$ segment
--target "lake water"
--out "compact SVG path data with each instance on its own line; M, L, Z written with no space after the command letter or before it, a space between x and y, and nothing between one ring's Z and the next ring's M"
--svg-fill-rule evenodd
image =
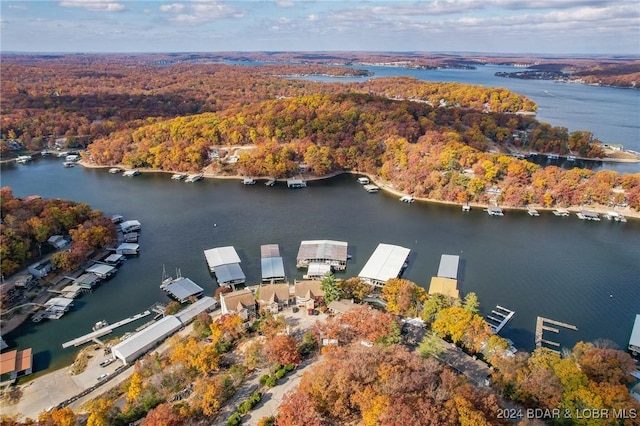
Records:
M558 218L547 212L534 219L523 212L507 212L503 218L490 217L479 209L463 214L459 207L422 203L407 204L386 193L368 194L351 174L313 183L306 189L290 190L281 183L271 188L264 185L244 186L237 180L206 180L193 184L170 180L170 174L146 173L132 179L108 173L106 169L63 168L61 160L44 158L27 165L9 165L2 168L2 186L10 186L17 197L38 194L45 198L58 197L87 203L109 214L119 214L142 221L141 256L128 260L113 279L76 301L74 309L60 320L36 324L29 322L6 337L11 346L34 348L36 370L57 368L72 361L74 349L61 349L61 343L89 332L96 321L105 319L111 323L144 310L157 301L170 302L159 286L164 265L169 273L178 268L212 295L216 287L205 262L203 250L219 246L235 245L249 284L260 281L260 244L279 243L288 279L301 278L304 272L294 267L300 240L329 239L348 241L351 258L343 278L357 275L379 242L400 245L411 249L411 258L404 276L425 288L438 269L441 254L461 255L461 293L477 292L485 315L498 304L517 312L502 334L524 349L532 350L537 315L576 325L578 332L566 330L550 338L570 347L580 340L607 338L626 348L635 315L640 312L640 220L624 223L579 221L576 217ZM117 330L115 336L135 328L145 320Z

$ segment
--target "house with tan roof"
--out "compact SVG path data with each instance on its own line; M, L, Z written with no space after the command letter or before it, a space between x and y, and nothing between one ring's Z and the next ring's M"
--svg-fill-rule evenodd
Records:
M220 293L220 299L221 311L222 315L229 314L237 314L246 321L251 316L256 314L256 304L255 295L248 288L239 290L227 293Z
M311 309L315 308L315 301L324 297L324 293L321 288L321 281L317 280L307 280L297 281L296 279L294 286L295 297L297 306L303 306L307 309Z
M283 308L289 305L293 297L291 290L292 290L289 284L271 284L267 285L261 285L258 290L258 301L260 308L269 310L273 313L276 313Z

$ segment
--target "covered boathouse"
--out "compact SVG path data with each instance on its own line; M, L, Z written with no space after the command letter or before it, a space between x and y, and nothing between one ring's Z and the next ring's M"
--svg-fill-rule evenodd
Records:
M241 284L245 283L246 277L240 266L241 261L234 247L232 246L227 246L209 249L204 251L205 257L210 270L215 276L220 286L232 286L236 284Z
M269 282L284 281L286 278L284 270L283 261L279 251L279 246L276 244L269 244L265 245L261 245L261 260L262 282Z
M402 273L406 267L406 263L410 253L410 249L394 245L380 243L363 268L358 277L371 284L378 287L383 287L387 280L394 278L398 278Z
M308 241L302 241L299 250L297 257L297 262L296 267L301 268L307 267L312 263L322 263L330 265L334 270L345 270L347 263L347 253L348 243L339 241L327 240L312 240Z
M203 312L207 312L213 309L217 306L216 300L207 296L190 305L181 311L174 315L168 315L112 347L111 350L113 358L121 360L125 365L129 364L156 346L167 337L186 325L198 315Z
M185 303L191 299L200 297L205 290L188 278L178 277L179 278L172 279L162 283L161 288L172 297L181 303Z

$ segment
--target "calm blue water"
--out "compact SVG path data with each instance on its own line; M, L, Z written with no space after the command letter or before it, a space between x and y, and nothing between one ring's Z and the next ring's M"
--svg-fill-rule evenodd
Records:
M260 244L279 243L288 278L301 278L304 271L295 269L295 259L301 239L333 239L347 241L353 258L340 278L357 275L379 242L408 246L412 254L405 277L425 287L438 269L441 254L460 254L461 293L477 292L485 315L498 304L515 310L517 314L503 333L522 348L533 348L536 315L578 325L579 331L565 331L556 339L568 347L580 340L611 339L623 348L627 344L635 314L640 312L640 223L583 222L574 217L559 218L547 213L535 219L522 212L508 212L503 218L494 218L478 210L463 215L459 207L417 203L409 205L383 193L367 194L351 174L312 184L307 189L289 190L282 184L270 188L260 184L248 187L235 180L207 180L194 184L172 181L169 174L144 174L133 179L110 174L104 169L63 168L60 160L39 159L30 164L2 167L2 185L12 187L16 196L38 194L46 198L58 197L85 202L108 213L142 221L141 256L128 260L115 277L77 301L75 308L61 320L35 324L30 322L7 336L9 344L34 348L37 369L57 368L71 361L75 351L61 348L63 342L86 333L98 319L113 322L144 310L157 301L170 301L159 288L163 266L171 273L177 268L212 295L216 286L207 268L202 250L231 244L237 248L249 284L260 281ZM135 324L118 330L120 334L139 326Z

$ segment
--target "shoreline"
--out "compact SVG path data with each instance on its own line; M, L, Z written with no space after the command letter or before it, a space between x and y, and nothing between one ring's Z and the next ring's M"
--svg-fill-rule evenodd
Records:
M373 176L367 173L356 171L338 171L322 176L318 176L301 173L300 176L306 181L318 181L332 178L344 174L360 175L365 176L374 184L384 191L399 197L406 196L411 196L417 201L462 207L464 204L468 205L472 208L479 208L484 209L489 205L473 202L462 204L457 202L447 201L422 197L413 197L413 195L403 192L394 188L392 183L381 180L378 176ZM583 210L590 210L602 215L610 211L615 211L623 215L627 218L640 219L640 212L627 207L623 209L616 209L601 205L572 206L564 207L548 207L536 205L528 206L534 208L539 211L551 212L559 208L563 208L572 213L577 213ZM216 179L239 180L239 181L248 176L236 175L221 175L209 172L201 172L204 178ZM126 171L125 166L105 166L88 163L83 159L77 163L83 167L92 168L106 168L119 167ZM156 173L173 174L179 172L154 169L150 169L138 168L142 173ZM526 212L528 207L526 207L504 205L499 208L509 211L519 211ZM257 181L266 181L272 178L268 177L253 177ZM286 178L274 179L278 182L286 182Z

